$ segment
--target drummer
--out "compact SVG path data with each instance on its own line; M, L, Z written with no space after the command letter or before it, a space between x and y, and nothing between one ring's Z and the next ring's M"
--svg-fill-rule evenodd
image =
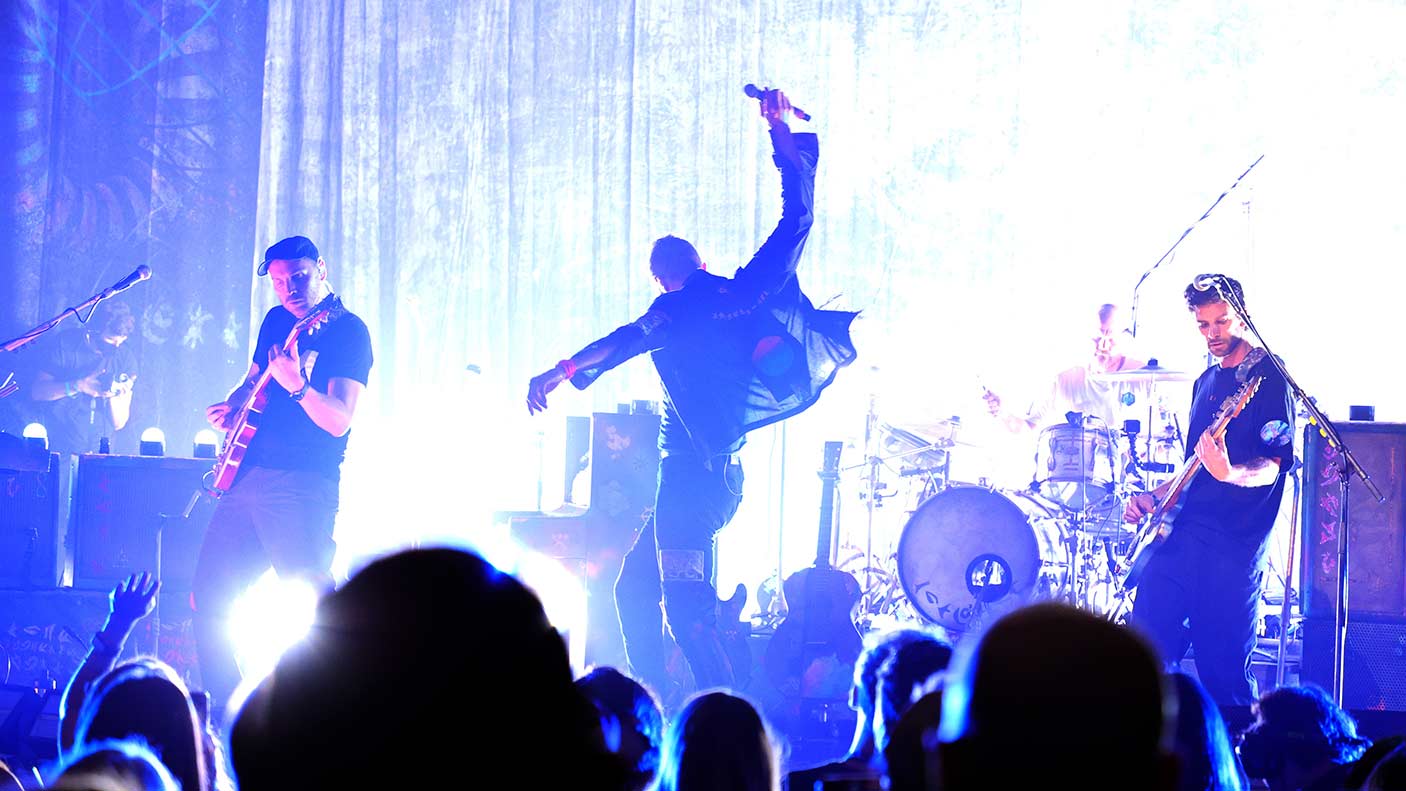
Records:
M1112 304L1102 304L1097 311L1097 328L1092 338L1091 356L1086 363L1069 368L1057 374L1048 393L1029 407L1022 415L1005 409L1001 397L987 389L983 395L991 414L1012 433L1019 433L1062 421L1069 412L1096 417L1109 427L1121 427L1120 417L1132 403L1142 400L1147 394L1148 386L1101 376L1145 367L1148 362L1125 355L1122 348L1132 337L1120 320L1120 308Z

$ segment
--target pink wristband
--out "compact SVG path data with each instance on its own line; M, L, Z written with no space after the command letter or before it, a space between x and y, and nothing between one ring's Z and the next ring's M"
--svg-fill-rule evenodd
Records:
M570 379L574 377L578 369L577 365L569 358L559 361L558 367L562 369L566 379Z

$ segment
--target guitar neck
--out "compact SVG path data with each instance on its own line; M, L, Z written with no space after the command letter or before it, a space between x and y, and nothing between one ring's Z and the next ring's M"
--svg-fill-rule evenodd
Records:
M826 442L824 452L824 465L820 475L822 482L822 494L815 566L823 568L831 566L830 555L830 548L833 532L834 510L833 505L835 488L839 476L838 465L843 442Z
M1199 456L1193 452L1181 471L1173 480L1166 496L1162 498L1162 502L1169 504L1173 502L1194 477L1204 466ZM1218 439L1224 436L1230 422L1239 412L1222 414L1204 433Z

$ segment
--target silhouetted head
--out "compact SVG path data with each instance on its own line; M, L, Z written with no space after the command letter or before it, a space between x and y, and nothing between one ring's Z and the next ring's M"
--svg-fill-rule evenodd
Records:
M638 682L613 668L603 667L594 669L576 681L576 685L610 722L603 723L607 747L622 758L631 770L634 778L630 788L643 789L651 783L658 769L664 724L660 705L651 692Z
M881 751L888 747L889 733L913 704L915 690L932 676L947 670L954 652L950 644L930 634L920 633L919 637L904 642L896 647L882 665L878 674L878 692L874 728L876 744Z
M1270 779L1296 769L1308 771L1322 764L1346 765L1358 759L1372 742L1359 737L1354 719L1336 704L1326 692L1317 686L1303 685L1276 689L1262 695L1254 706L1256 721L1240 735L1239 753L1246 772L1252 778Z
M760 714L746 699L721 691L699 694L688 701L672 723L666 736L659 786L660 791L774 791L779 783L775 750L769 730Z
M670 235L662 237L656 240L651 251L650 262L651 273L664 291L674 291L682 287L684 281L697 270L704 268L703 262L693 245L684 239Z
M83 745L62 763L57 774L45 788L55 791L179 791L182 787L148 746L139 737L126 740L105 740Z
M97 742L137 738L148 745L183 788L198 790L210 787L205 748L204 731L185 684L170 666L152 657L141 657L116 667L98 680L81 707L75 733L75 753Z
M539 600L527 588L474 554L455 549L420 549L398 553L372 563L320 602L309 636L286 654L240 710L231 738L231 756L241 791L392 784L401 787L435 787L448 783L546 787L572 780L576 784L618 783L624 775L617 759L605 751L596 710L573 685L565 644L547 620Z
M1175 672L1167 675L1176 695L1174 751L1178 759L1179 773L1177 788L1183 791L1240 791L1248 786L1232 746L1230 735L1219 710L1200 683L1193 677L1181 672Z
M1406 746L1398 744L1395 748L1375 763L1363 786L1366 791L1395 791L1406 788Z
M920 629L904 628L885 632L873 632L865 637L864 646L855 663L853 686L851 690L850 705L862 715L873 719L878 692L880 669L896 649L907 643L928 638L928 633Z
M1020 609L999 619L976 641L963 644L948 676L939 731L945 788L955 791L991 787L1169 788L1174 779L1174 760L1164 754L1164 696L1158 660L1140 637L1097 616L1061 604L1045 603ZM1100 755L1100 770L1091 773L1088 755Z

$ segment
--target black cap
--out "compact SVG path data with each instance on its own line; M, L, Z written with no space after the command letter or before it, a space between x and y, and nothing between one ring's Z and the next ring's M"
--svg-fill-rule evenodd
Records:
M295 260L306 258L315 261L320 258L320 253L311 240L304 236L293 236L284 239L267 248L263 260L259 265L257 273L260 277L267 274L271 262L275 260Z

